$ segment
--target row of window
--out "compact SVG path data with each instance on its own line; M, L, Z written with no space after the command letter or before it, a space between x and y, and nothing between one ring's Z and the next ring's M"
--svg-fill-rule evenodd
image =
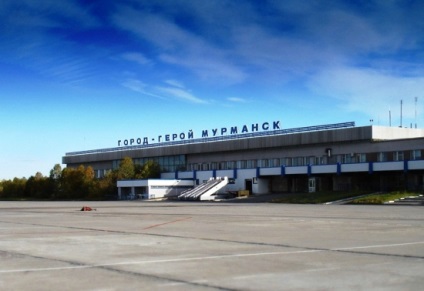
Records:
M153 161L159 164L163 172L173 172L179 170L184 170L186 167L186 162L185 155L176 155L174 156L153 157L145 158L139 158L133 159L134 164L138 165L142 165L146 163L148 161ZM113 169L115 169L119 168L120 160L115 160L112 165Z
M378 157L378 161L382 162L387 161L393 160L394 161L401 161L407 159L405 156L405 152L401 151L396 151L391 153L385 152L379 153ZM422 158L422 154L421 150L412 150L410 153L409 159L412 160L421 160ZM389 156L392 155L392 157Z
M349 154L335 155L330 157L326 156L314 157L316 156L302 157L290 157L282 158L242 160L238 161L228 161L204 163L195 163L187 165L187 169L191 171L196 170L225 170L238 168L239 169L244 169L260 167L270 167L291 166L321 165L339 163L363 163L372 161L376 162L397 161L405 160L406 153L402 151L396 151L394 152L384 152L376 154L367 154L363 153L355 154L351 153ZM410 160L420 160L422 156L421 150L414 150L407 154Z
M166 172L202 170L225 170L238 168L239 169L246 169L260 167L264 168L267 167L294 166L319 165L342 163L346 164L350 163L379 162L410 160L422 160L422 150L413 150L406 152L402 151L371 153L353 153L329 156L322 156L318 157L314 156L290 157L266 159L258 159L234 161L211 162L205 163L194 163L186 165L186 160L185 155L180 155L159 157L134 159L134 163L142 165L151 159L160 165L162 171ZM119 167L120 159L113 162L113 170ZM100 170L96 174L100 177L105 175L105 170Z

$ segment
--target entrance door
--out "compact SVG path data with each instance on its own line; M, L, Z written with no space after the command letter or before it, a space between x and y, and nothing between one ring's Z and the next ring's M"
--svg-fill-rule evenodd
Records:
M309 178L308 184L309 192L309 193L313 193L316 192L316 178Z
M252 194L252 188L253 190L252 185L252 179L246 179L245 182L245 189L249 191L249 194Z

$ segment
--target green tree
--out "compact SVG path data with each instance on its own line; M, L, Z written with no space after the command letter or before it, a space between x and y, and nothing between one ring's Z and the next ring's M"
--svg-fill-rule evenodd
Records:
M117 179L116 175L116 171L109 171L103 178L99 179L95 179L93 182L93 191L90 191L90 196L86 199L93 200L98 200L115 199L117 196L117 190L116 183Z
M157 163L151 160L149 160L140 167L137 168L136 178L139 179L159 178L160 178L160 165Z
M24 198L25 196L25 187L27 180L26 178L16 178L16 177L12 180L6 180L2 182L2 189L3 187L2 194L2 198L7 199L17 199Z
M55 164L53 168L50 172L50 178L55 179L55 180L60 179L62 173L62 169L60 164Z
M51 198L52 190L50 186L50 183L49 178L45 177L39 172L38 172L34 175L36 176L32 176L26 181L25 188L25 197L31 199L47 199Z
M133 161L130 157L125 157L120 163L117 173L117 177L119 180L126 179L133 179L135 176L135 167Z
M93 186L94 172L91 166L85 168L82 164L77 168L65 168L62 172L60 181L61 185L60 191L58 197L60 199L84 199L90 195L90 191L93 191Z
M50 196L51 199L56 199L59 195L60 197L61 186L60 181L61 183L62 169L60 165L61 164L55 164L51 171L50 172L49 180Z

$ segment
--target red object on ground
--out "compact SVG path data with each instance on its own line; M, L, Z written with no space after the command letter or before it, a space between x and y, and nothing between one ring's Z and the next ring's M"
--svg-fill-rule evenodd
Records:
M92 208L87 206L83 206L81 209L81 211L92 211L93 209Z

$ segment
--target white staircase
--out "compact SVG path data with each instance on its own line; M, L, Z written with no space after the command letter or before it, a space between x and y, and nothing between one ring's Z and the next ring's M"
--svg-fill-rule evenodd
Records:
M226 177L222 178L218 177L216 179L210 178L207 182L203 183L192 189L185 191L178 196L179 200L215 200L215 194L221 189L228 184L228 178Z

